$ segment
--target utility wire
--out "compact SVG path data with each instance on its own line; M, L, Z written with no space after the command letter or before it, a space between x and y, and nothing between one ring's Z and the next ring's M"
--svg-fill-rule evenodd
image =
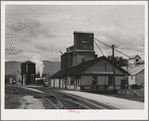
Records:
M97 41L94 41L96 45L102 54L104 57L104 55L100 48L96 42Z
M111 48L112 47L104 43L98 39L94 38L96 40L107 46ZM116 49L113 49L116 51L130 58L131 57L123 53Z
M131 57L127 55L116 49L113 49L116 51L130 58L131 58Z
M108 45L99 40L95 38L94 39L96 40L107 46L111 48L112 47Z
M116 47L116 48L125 50L138 52L142 52L144 51L138 50L128 49Z

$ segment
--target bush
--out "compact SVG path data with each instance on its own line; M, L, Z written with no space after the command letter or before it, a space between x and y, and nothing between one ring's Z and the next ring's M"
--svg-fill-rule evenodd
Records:
M143 87L141 85L133 84L131 87L131 89L141 89Z

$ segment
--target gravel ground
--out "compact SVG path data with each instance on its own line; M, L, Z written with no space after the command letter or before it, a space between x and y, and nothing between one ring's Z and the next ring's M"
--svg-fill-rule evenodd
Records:
M20 98L19 102L22 104L17 108L22 109L45 109L45 108L41 100L42 99L37 99L32 97L34 96L23 96L23 98Z
M12 95L14 96L5 94L5 109L17 109L19 105L20 107L21 103L19 101L21 97L18 95Z
M13 89L11 94L10 91L6 93L5 94L5 109L52 109L52 107L46 100L39 97L35 97L24 92L19 90L18 92L15 92Z

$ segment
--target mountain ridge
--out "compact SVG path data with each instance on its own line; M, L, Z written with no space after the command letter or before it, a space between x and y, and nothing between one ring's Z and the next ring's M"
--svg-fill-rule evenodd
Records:
M60 62L58 61L54 61L44 60L42 61L44 65L43 74L49 74L50 76L57 72L59 69L60 71ZM18 73L17 70L21 70L21 68L20 67L22 62L20 61L6 61L5 64L5 74L8 75L10 74L15 75Z

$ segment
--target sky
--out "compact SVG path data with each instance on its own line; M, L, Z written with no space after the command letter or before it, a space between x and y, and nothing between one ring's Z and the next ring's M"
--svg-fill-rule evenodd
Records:
M93 32L95 38L105 43L110 46L115 45L117 49L122 52L129 56L140 55L144 59L144 52L131 51L127 49L130 49L144 51L145 28L144 27L145 25L144 20L145 22L144 5L6 5L5 14L5 61L24 61L31 60L34 56L38 56L42 60L56 61L60 61L60 55L59 51L65 52L67 47L73 45L73 31ZM104 55L107 56L112 54L112 50L101 43L97 41L98 45L101 49ZM94 44L96 53L98 57L102 56L98 48ZM129 58L115 51L115 56L121 56L127 59ZM118 49L119 48L123 48L128 50Z

